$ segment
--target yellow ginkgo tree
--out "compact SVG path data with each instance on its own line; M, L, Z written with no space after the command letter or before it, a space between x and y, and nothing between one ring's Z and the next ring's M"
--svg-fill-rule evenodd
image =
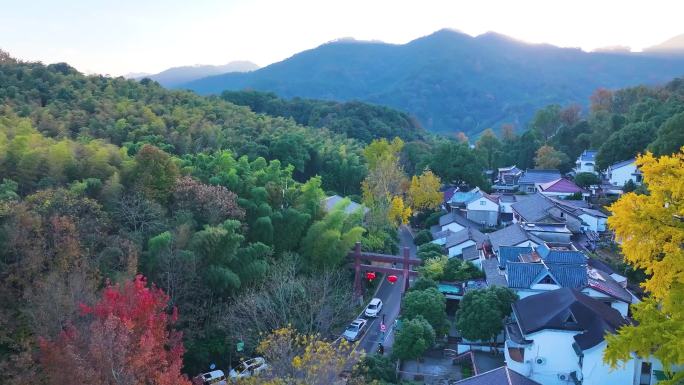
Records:
M656 158L650 153L640 156L636 162L643 175L643 179L648 189L648 194L642 195L627 193L608 208L613 213L607 222L614 231L627 263L637 268L644 269L649 277L642 285L649 295L644 301L632 307L632 313L636 323L622 328L614 335L607 336L608 347L603 358L613 366L630 359L633 352L644 358L653 356L662 362L668 378L663 384L680 384L684 379L684 371L677 373L676 369L684 364L684 146L678 154Z
M390 223L396 226L403 224L407 224L411 215L412 211L410 207L405 204L403 198L400 196L394 196L391 201L389 211L389 217Z
M408 195L412 208L416 211L420 211L430 209L435 209L439 207L443 200L443 194L440 190L441 185L441 181L439 177L435 175L432 171L427 170L418 176L413 176L408 191Z

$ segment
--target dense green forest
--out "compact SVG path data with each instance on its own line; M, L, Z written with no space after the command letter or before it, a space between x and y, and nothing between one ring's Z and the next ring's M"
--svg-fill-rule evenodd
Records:
M359 102L340 102L295 98L287 100L278 97L273 93L253 91L224 91L221 95L222 99L238 105L248 106L254 112L294 119L299 124L314 127L326 127L334 132L346 134L349 138L354 138L367 143L374 139L399 137L406 141L425 139L426 133L416 120L405 113L386 107Z
M684 74L684 58L642 53L585 52L575 48L561 48L545 44L529 44L495 33L487 33L474 37L452 30L442 30L400 45L371 41L355 41L343 40L328 43L249 73L232 73L208 77L178 86L206 94L219 94L226 90L253 90L273 92L284 98L298 97L342 101L358 100L397 108L415 117L429 131L446 134L462 131L473 138L488 128L498 128L503 122L525 127L538 109L550 104L579 103L586 107L589 95L599 87L615 89L641 84L658 85Z
M140 273L169 295L170 303L180 311L177 325L184 335L184 371L194 375L212 361L224 366L236 339L243 338L252 349L259 334L289 324L303 332L327 334L351 317L351 285L346 272L335 269L364 232L360 214L345 214L341 207L326 214L319 204L328 191L346 195L358 193L367 168L360 143L324 129L301 126L290 120L259 115L220 99L202 97L186 91L167 91L154 82L82 75L67 65L18 62L5 55L0 62L0 283L0 383L36 382L41 368L35 365L38 338L51 339L81 321L79 303L92 304L105 282L120 282ZM302 287L311 288L288 313L273 312L291 302L281 294L300 292ZM245 314L233 303L261 302L256 314ZM392 235L383 233L387 241L379 244L378 252L394 245Z

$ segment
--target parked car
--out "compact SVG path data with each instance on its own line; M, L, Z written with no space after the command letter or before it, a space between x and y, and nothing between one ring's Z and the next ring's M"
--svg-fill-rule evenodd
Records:
M232 369L229 373L229 377L232 379L237 379L249 377L256 375L266 370L268 366L264 358L260 357L256 357L240 363L236 368Z
M227 385L226 377L222 370L213 370L213 371L206 373L200 375L194 378L192 382L196 385Z
M369 303L366 308L364 312L364 315L368 317L377 317L380 313L381 310L383 306L383 302L378 298L373 298Z
M367 320L359 318L353 321L347 328L344 332L342 336L347 340L351 342L357 341L364 334L367 323Z

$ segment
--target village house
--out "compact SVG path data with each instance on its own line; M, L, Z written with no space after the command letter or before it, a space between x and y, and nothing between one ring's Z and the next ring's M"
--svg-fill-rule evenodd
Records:
M577 159L574 170L575 174L584 173L592 173L598 175L595 165L595 159L597 152L596 150L584 150Z
M516 223L499 230L487 234L489 242L493 253L498 253L500 247L504 246L527 247L537 246L544 242L541 238L529 233L523 229L522 224Z
M568 198L577 195L579 195L584 198L589 196L589 192L581 188L571 181L564 178L560 178L555 180L537 185L537 191L545 196L561 198Z
M444 247L449 258L458 257L463 258L464 251L469 249L472 253L471 247L476 247L476 249L481 247L486 238L484 234L475 228L469 227L458 232L448 235L445 240Z
M522 229L528 233L533 235L545 241L550 242L570 243L571 241L572 232L567 227L564 223L535 223L523 222L521 225Z
M507 225L513 222L513 214L512 205L520 200L527 198L527 195L501 194L491 194L498 198L500 207L499 220L500 224Z
M498 168L498 173L497 178L492 186L492 190L499 192L510 193L518 191L519 186L518 182L523 173L524 172L514 165L512 166Z
M512 305L513 312L511 319L505 326L506 337L504 353L507 367L525 377L544 385L565 385L569 384L598 385L614 384L627 385L646 385L655 384L662 365L656 360L636 357L613 369L603 361L603 354L606 348L605 335L614 333L621 327L630 323L615 309L573 288L563 288L520 299Z
M561 178L561 173L557 170L540 170L532 169L530 170L526 170L522 176L518 179L519 191L521 192L530 193L528 194L534 193L538 191L538 186L542 184L550 182Z
M515 291L520 298L537 295L543 292L563 288L577 289L590 296L605 303L619 311L623 316L627 316L630 304L639 301L621 283L616 281L610 274L589 265L589 258L579 251L571 244L545 242L535 247L500 247L498 255L499 267L505 277L508 287Z
M497 226L499 220L500 206L498 198L488 194L480 192L478 195L466 203L466 218L476 223L480 223L482 226L491 227Z
M610 165L606 171L606 178L612 186L622 187L630 180L639 186L642 182L642 176L636 165L635 159L630 159Z
M465 192L455 191L448 202L449 209L453 212L461 214L471 221L477 223L479 227L493 227L498 225L500 208L498 196L486 194L477 187L469 191Z
M548 197L538 193L511 205L513 213L513 222L544 223L563 223L574 234L580 233L587 230L599 232L606 231L606 223L607 215L598 210L590 208L590 205L586 201L566 200L555 197Z

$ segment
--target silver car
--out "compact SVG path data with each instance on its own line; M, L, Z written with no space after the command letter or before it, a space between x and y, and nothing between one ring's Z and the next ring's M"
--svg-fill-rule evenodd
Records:
M342 337L351 342L357 341L362 336L365 331L367 324L367 320L359 318L353 321L347 328L343 333Z
M236 368L232 369L229 373L229 377L232 379L237 379L249 377L254 376L268 369L268 365L263 357L256 357L240 363Z

